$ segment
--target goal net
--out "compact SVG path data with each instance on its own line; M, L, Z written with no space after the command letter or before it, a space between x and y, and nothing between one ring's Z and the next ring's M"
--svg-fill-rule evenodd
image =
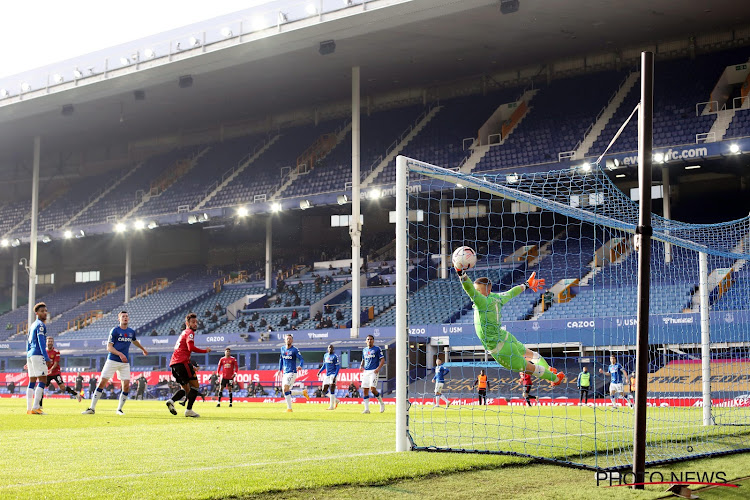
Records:
M634 234L638 219L638 205L613 185L606 171L597 165L537 173L467 174L399 156L397 160L397 331L409 331L408 350L399 389L406 388L406 401L398 420L412 450L513 454L600 470L624 468L632 464L634 416L631 382L635 371L637 263ZM750 449L750 269L744 262L750 256L749 219L699 226L653 216L650 270L648 409L647 414L647 463L651 464ZM476 332L472 302L451 265L451 251L465 245L475 249L479 262L467 272L470 280L488 277L494 293L505 292L526 281L533 271L547 283L537 291L527 289L500 307L502 345L516 341L542 357L532 362L566 374L560 386L532 376L530 388L518 373L498 363L502 348L482 342Z

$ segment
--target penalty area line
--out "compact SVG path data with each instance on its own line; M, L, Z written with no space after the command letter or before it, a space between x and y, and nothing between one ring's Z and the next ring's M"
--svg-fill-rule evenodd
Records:
M31 483L24 483L4 484L0 485L0 490L45 485L49 485L65 483L120 479L177 474L181 474L187 472L192 472L211 471L241 467L259 467L286 464L311 462L312 461L324 461L334 459L344 459L388 455L403 452L391 451L363 453L322 457L310 457L287 460L244 463L186 468L182 468L178 470L168 470L105 476L101 476L73 478L45 481L35 481Z

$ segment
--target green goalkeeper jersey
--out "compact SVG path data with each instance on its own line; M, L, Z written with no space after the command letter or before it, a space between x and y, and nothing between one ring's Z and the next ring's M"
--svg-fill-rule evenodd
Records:
M505 341L508 336L508 332L501 328L501 309L508 301L524 292L526 287L522 285L515 286L506 292L498 293L491 293L486 297L476 290L473 283L467 275L461 276L462 286L464 290L473 302L475 331L477 335L486 349L492 351L500 341Z

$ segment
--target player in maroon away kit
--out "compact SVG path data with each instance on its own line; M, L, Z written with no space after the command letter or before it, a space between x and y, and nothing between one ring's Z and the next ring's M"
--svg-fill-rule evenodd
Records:
M522 396L526 401L528 406L532 406L531 405L530 399L537 399L536 396L530 395L533 383L533 379L531 375L527 373L520 373L520 381L523 391Z
M229 395L229 407L232 407L233 399L233 393L234 381L238 367L237 360L231 356L231 348L225 348L225 356L219 361L216 372L220 375L220 384L217 407L220 407L220 403L222 398L224 388L226 387Z
M48 336L46 340L46 344L47 351L50 361L48 364L48 377L47 375L48 388L51 387L50 383L55 382L60 390L63 390L72 396L76 397L77 401L81 403L82 395L65 384L61 376L60 359L60 352L54 348L54 339ZM43 393L40 402L40 408L42 408L44 396Z
M187 394L188 399L187 408L185 412L185 417L197 417L201 416L192 410L193 404L199 393L199 385L195 371L190 362L190 358L191 352L202 353L212 352L210 348L202 349L195 346L194 341L195 330L197 329L197 315L194 313L189 313L186 317L186 329L181 333L175 346L173 354L171 358L170 365L173 377L183 387L175 393L165 404L173 415L177 414L174 404L175 401L179 401Z

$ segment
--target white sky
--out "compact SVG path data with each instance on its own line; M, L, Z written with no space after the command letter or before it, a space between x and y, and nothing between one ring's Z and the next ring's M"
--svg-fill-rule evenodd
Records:
M38 0L34 1L8 1L3 3L0 15L0 30L5 46L0 53L0 78L38 68L78 56L215 17L273 2L269 0L130 0L124 3L110 0Z

